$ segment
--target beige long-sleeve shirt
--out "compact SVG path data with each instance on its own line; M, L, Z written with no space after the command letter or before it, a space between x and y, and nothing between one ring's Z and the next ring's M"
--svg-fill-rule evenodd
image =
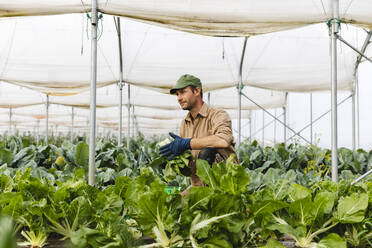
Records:
M201 138L213 135L215 135L225 140L229 144L228 148L221 149L217 149L221 156L217 155L216 162L220 162L227 159L231 154L236 154L234 147L235 143L232 133L232 129L231 120L227 112L221 109L217 109L211 107L204 102L196 118L194 120L190 112L188 113L186 117L182 122L180 128L180 136L184 138ZM191 150L192 155L197 159L200 150Z

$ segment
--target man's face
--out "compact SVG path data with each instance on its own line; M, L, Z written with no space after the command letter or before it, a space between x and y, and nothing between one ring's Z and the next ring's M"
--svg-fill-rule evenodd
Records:
M180 105L183 110L190 110L194 107L196 103L196 99L199 93L198 93L200 90L199 91L197 87L193 92L190 86L185 87L176 91L177 97L177 99Z

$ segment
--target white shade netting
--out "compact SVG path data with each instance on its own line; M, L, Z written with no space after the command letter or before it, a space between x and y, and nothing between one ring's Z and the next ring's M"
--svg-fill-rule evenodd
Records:
M104 13L132 18L154 24L170 27L175 29L207 35L222 36L239 36L254 35L283 30L320 22L326 22L331 16L331 0L289 0L285 1L269 0L191 0L187 1L181 0L129 0L125 1L117 0L98 0L98 10ZM46 15L66 13L74 13L91 11L91 1L81 0L40 0L0 0L0 17L35 15ZM339 8L340 18L343 22L356 24L366 28L372 28L372 2L368 0L339 1Z
M88 90L90 86L90 44L87 17L83 14L71 14L67 15L32 17L20 17L0 20L0 27L3 33L0 39L0 80L23 86L52 95L69 95ZM150 88L167 93L181 75L187 73L197 75L202 81L205 92L212 90L236 86L239 82L238 72L244 38L231 38L209 37L171 30L132 21L122 18L121 28L123 40L124 81L134 85ZM243 69L243 83L250 86L283 91L301 91L330 90L329 76L329 42L327 25L322 24L298 29L248 38ZM97 88L119 82L119 55L115 25L112 16L105 15L99 25L101 35L98 44ZM339 66L338 85L339 89L350 90L352 86L353 65L357 57L349 48L339 49L338 62ZM361 47L355 40L348 40L356 46Z

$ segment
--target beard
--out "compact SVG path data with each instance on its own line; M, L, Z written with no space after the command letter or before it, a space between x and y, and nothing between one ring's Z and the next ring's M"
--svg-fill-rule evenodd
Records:
M188 110L189 111L193 108L188 104L184 107L181 106L181 108L184 110Z
M192 108L193 107L191 103L189 102L185 102L185 103L181 105L181 103L179 103L181 108L184 110L189 110L189 112Z

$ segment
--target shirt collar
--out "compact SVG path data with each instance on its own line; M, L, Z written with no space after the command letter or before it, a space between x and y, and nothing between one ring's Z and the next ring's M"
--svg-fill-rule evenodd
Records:
M198 114L199 115L203 117L206 117L207 116L207 112L209 108L209 105L204 102ZM192 119L191 113L189 111L185 119L187 121L191 121Z

